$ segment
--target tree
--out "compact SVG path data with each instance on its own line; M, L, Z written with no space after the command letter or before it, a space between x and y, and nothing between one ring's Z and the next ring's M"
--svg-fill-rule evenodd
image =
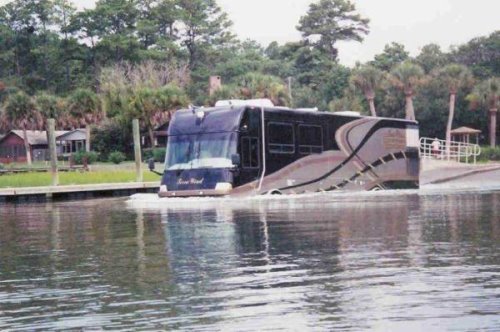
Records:
M448 62L448 56L442 52L440 46L436 44L431 43L422 47L420 54L417 55L415 59L416 63L422 67L426 73L430 73L434 69L444 66Z
M260 74L261 73L249 73L242 76L239 83L240 94L244 99L267 98L271 100L274 105L288 106L290 102L287 86L278 78L273 76Z
M366 109L362 105L362 103L358 95L357 95L349 88L347 88L342 98L336 99L331 101L328 106L329 110L333 112L341 112L348 111L362 113Z
M58 126L64 127L66 124L67 116L65 113L65 101L61 98L45 93L39 93L35 98L35 102L36 108L40 115L43 122L42 127L46 127L46 120L51 119L55 119Z
M406 119L411 120L415 120L415 114L413 104L413 98L416 94L416 90L421 83L424 73L421 67L408 61L406 61L396 66L391 72L391 82L404 93L406 102L406 107L405 111L406 115Z
M233 40L234 36L230 33L229 28L233 25L227 15L217 4L216 0L178 0L179 14L182 25L180 32L180 38L183 45L187 48L189 55L189 63L191 70L198 64L202 56L202 48L212 45L223 45Z
M476 108L478 106L486 107L489 111L490 127L489 125L490 139L490 146L494 148L496 145L496 132L497 122L496 124L497 116L498 106L500 95L500 78L496 77L495 78L491 78L483 82L476 86L472 94L467 97L471 103L472 108Z
M454 48L451 53L451 57L454 62L468 66L477 78L485 80L491 77L496 77L500 76L500 29L487 36L479 37L471 40L467 43Z
M75 6L68 0L54 0L54 22L59 26L59 31L63 36L62 49L65 71L65 82L66 86L70 86L70 58L72 57L70 47L70 40L69 36L71 19L75 16L76 10Z
M184 91L177 86L171 84L158 89L154 89L145 87L136 90L132 96L129 104L131 117L140 119L143 124L147 129L150 140L151 147L154 147L155 142L154 133L154 127L160 124L171 116L171 111L180 106L187 106L188 99Z
M369 20L356 13L355 5L348 0L320 0L317 2L310 4L309 9L306 15L301 17L297 28L302 34L303 38L306 38L318 36L317 46L327 52L332 60L336 60L338 53L336 46L337 41L348 41L352 40L360 42L363 40L363 36L368 34L369 30Z
M374 56L374 60L370 64L379 69L385 71L389 71L393 69L397 65L409 59L409 52L405 50L404 45L394 42L390 44L385 45L383 53Z
M376 68L370 65L366 65L355 68L351 76L350 81L351 84L362 91L369 104L371 116L377 117L374 100L375 98L375 90L379 87L381 82L383 78L383 72Z
M434 73L434 77L439 80L445 85L449 92L449 111L447 124L446 129L446 152L449 157L450 151L451 133L455 110L455 102L457 93L460 87L470 85L472 82L472 75L468 68L462 65L456 64L450 64L438 70Z
M85 126L86 130L86 151L89 152L90 148L91 135L90 128L91 124L98 122L101 118L99 99L95 93L87 89L80 88L74 91L68 98L68 110L73 120L73 124L79 126Z
M26 154L27 163L31 166L32 162L30 147L27 134L27 130L36 128L40 122L39 115L35 110L35 106L30 96L20 90L19 92L13 94L8 97L4 109L4 115L5 121L8 121L13 127L21 127L23 131L23 137Z

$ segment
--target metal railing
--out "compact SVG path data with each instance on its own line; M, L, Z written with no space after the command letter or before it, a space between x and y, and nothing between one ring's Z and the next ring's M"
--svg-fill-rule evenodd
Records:
M469 163L469 159L475 164L481 152L480 146L476 144L467 143L455 141L451 141L449 147L447 147L446 141L427 137L422 137L420 140L420 151L422 159L428 159L452 161Z

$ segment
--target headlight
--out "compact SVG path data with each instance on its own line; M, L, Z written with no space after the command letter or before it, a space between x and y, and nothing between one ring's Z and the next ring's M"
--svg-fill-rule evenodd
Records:
M215 189L215 190L222 191L229 191L233 188L231 183L217 183Z

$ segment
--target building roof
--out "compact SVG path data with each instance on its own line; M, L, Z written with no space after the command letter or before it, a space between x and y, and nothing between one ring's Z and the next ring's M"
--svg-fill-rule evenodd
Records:
M57 141L72 141L77 140L75 141L81 140L85 140L87 135L85 129L74 129L76 130L65 132L65 133L61 135L57 135L56 138Z
M48 144L47 139L47 135L46 131L39 131L27 130L26 132L28 140L29 145L46 145ZM13 130L10 132L16 135L22 139L24 139L23 130ZM58 137L64 134L68 133L68 131L56 131L56 137Z
M472 134L477 134L481 133L481 130L474 129L469 127L461 127L451 130L451 134L459 135Z

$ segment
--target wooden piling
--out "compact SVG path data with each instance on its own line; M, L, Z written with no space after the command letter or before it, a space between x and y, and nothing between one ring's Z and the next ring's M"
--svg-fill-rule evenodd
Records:
M49 119L47 124L49 152L50 158L51 170L52 186L57 186L59 183L59 179L57 165L57 151L56 146L55 123L55 119Z
M140 138L139 123L138 119L134 119L133 122L133 129L134 151L135 156L136 172L136 181L139 182L143 182L142 163L141 153Z

